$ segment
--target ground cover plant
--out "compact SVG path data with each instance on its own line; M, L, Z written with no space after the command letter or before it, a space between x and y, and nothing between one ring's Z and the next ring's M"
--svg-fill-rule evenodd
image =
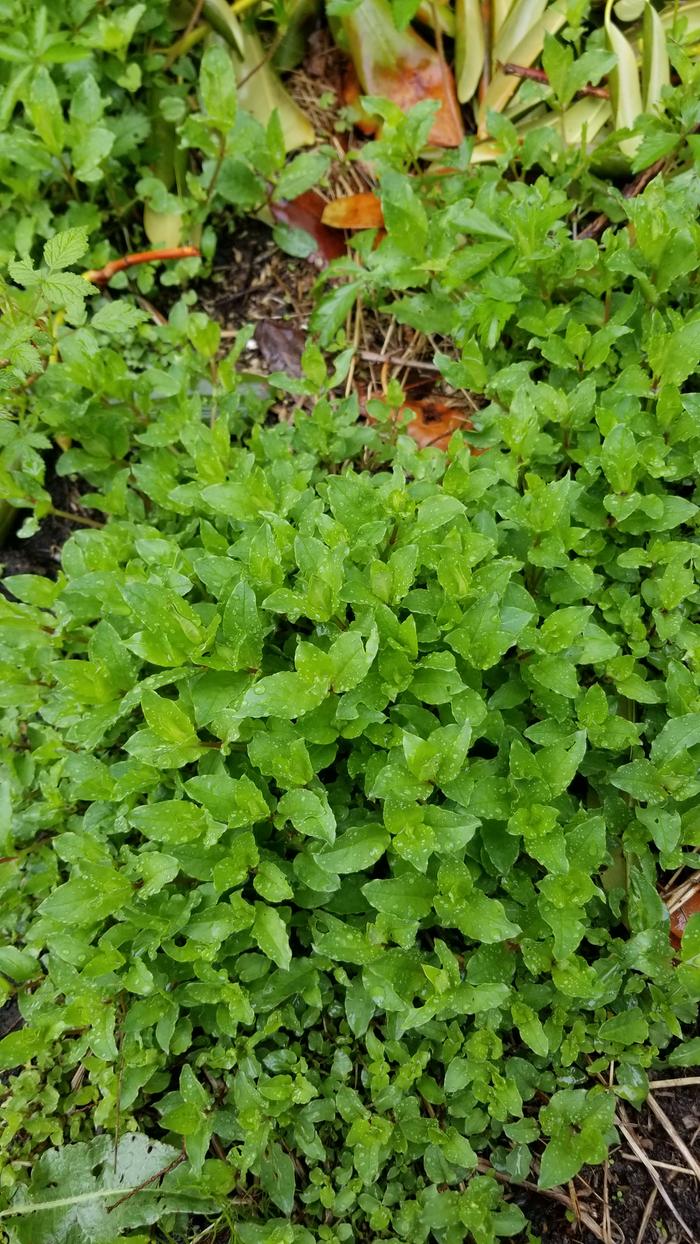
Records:
M638 122L629 177L662 160L645 192L626 197L551 125L522 138L509 118L492 119L501 149L495 164L470 163L474 138L425 162L438 104L425 100L406 117L389 101L371 103L384 127L363 149L379 214L320 275L299 374L250 375L245 328L223 349L221 327L196 307L197 256L181 260L159 287L152 264L102 283L83 280L113 256L119 216L139 243L132 192L152 155L153 98L139 86L149 68L193 159L184 176L205 262L221 226L222 184L240 212L291 200L324 179L332 198L335 162L327 143L287 162L279 110L264 126L240 106L229 47L179 20L181 83L147 40L167 36L165 6L70 10L81 52L90 47L107 118L132 91L131 147L114 166L112 143L86 196L71 194L75 169L35 126L51 157L21 185L6 170L2 492L30 535L56 508L51 476L81 479L82 501L56 577L8 574L0 601L2 764L0 772L0 999L17 1012L1 1042L0 1229L10 1244L106 1244L114 1240L275 1242L538 1240L523 1187L556 1198L587 1164L602 1164L621 1139L635 1148L635 1118L653 1082L699 1062L700 919L691 902L670 921L674 883L696 890L700 737L697 553L700 353L697 69L678 51L664 110ZM371 390L358 345L367 322L418 332L431 343L430 373L456 412L431 436L396 376ZM37 13L36 57L68 66L75 46ZM320 241L292 219L276 236L303 260ZM681 1239L698 1234L697 1204L673 1206ZM612 1226L579 1206L577 1229L610 1241ZM9 110L8 142L38 146ZM76 109L70 141L95 143L95 110L80 137ZM158 197L152 212L180 216L183 202Z

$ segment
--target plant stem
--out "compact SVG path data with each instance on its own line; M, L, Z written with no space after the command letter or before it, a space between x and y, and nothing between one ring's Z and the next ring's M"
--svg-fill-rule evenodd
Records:
M84 516L75 514L52 506L49 513L55 516L74 523L101 530L106 525L103 523Z
M549 86L549 78L544 70L533 67L529 67L511 63L506 63L501 66L504 73L526 79L532 80ZM604 99L610 99L610 94L608 88L586 84L579 88L575 95L580 96L591 96Z
M219 135L219 149L216 162L207 192L207 194L204 206L205 210L209 208L221 170L226 151L226 136L222 131Z

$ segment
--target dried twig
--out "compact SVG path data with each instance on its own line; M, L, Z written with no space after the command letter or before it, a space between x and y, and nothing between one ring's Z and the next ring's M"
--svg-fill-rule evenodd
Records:
M649 1082L649 1088L655 1090L677 1088L683 1087L687 1088L700 1086L700 1076L691 1076L689 1077L681 1077L674 1079L666 1079L654 1080Z
M174 45L169 49L165 64L166 69L170 67L182 52L188 50L190 43L190 38L194 33L198 25L204 3L204 0L197 0L186 28L182 35Z
M570 1211L574 1211L571 1199L567 1194L557 1189L543 1189L533 1182L526 1180L514 1180L503 1172L497 1170L484 1160L479 1160L478 1167L481 1173L492 1175L497 1181L503 1184L524 1189L565 1206ZM579 1210L578 1222L585 1227L603 1244L607 1244L600 1227L594 1218L584 1210Z
M387 355L370 351L359 351L359 357L366 361L381 364L387 363L393 365L403 366L411 368L415 370L423 370L433 372L439 372L437 365L403 356Z
M353 352L346 380L345 391L345 397L348 397L352 390L353 381L355 372L362 325L362 300L358 299L355 309L354 329L352 343Z
M694 1242L694 1235L680 1214L665 1188L660 1176L639 1143L623 1108L617 1118L617 1124L632 1150L645 1167L655 1187L684 1232L690 1240Z
M652 1214L658 1193L656 1187L653 1187L646 1205L638 1233L636 1239L635 1244L643 1244L644 1237Z
M548 76L544 70L511 63L504 63L500 67L504 73L510 75L539 82L544 85L550 85ZM577 90L576 96L591 96L604 99L610 99L610 93L608 88L585 84Z
M694 1173L689 1167L679 1165L661 1160L648 1158L648 1160L656 1169L668 1171L674 1174L681 1174L693 1177ZM626 1161L630 1161L636 1163L642 1162L635 1154L621 1151L619 1156Z
M165 1167L151 1176L135 1187L130 1189L107 1209L109 1213L154 1182L160 1179L187 1160L186 1152L182 1152Z
M136 295L136 301L143 310L147 312L155 324L159 326L163 326L167 324L167 318L147 299L141 295Z
M647 1104L689 1166L696 1179L700 1182L700 1165L688 1146L679 1134L673 1123L651 1093L648 1093Z
M643 170L623 188L622 195L626 198L633 198L639 195L656 176L670 166L674 157L673 154L658 160ZM576 236L581 239L598 237L610 222L609 218L605 213L601 213ZM695 126L692 132L696 133L700 130L700 126Z
M693 898L700 888L700 873L695 872L670 894L667 901L668 910L671 914L685 905L689 899Z
M602 1228L605 1244L612 1244L611 1218L610 1214L609 1193L609 1155L606 1153L603 1171L603 1195ZM611 1061L608 1074L608 1085L610 1090L612 1090L614 1079L614 1070L615 1066L614 1061Z

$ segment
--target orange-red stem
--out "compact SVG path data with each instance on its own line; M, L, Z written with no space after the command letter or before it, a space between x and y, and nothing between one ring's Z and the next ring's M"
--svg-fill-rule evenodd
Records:
M144 263L172 260L176 260L200 256L199 248L192 246L182 246L171 248L159 249L129 254L106 264L102 269L86 271L83 275L86 280L96 284L105 284L116 274L131 267Z

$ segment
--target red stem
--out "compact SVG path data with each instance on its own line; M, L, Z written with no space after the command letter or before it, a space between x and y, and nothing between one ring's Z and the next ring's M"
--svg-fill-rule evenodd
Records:
M533 80L549 86L549 80L545 70L511 63L506 63L501 66L504 73L526 79ZM593 96L598 98L609 99L609 90L604 87L599 87L588 84L580 87L576 93L579 96Z
M133 253L109 262L101 269L88 271L83 274L85 279L95 284L105 284L116 274L133 266L145 263L181 259L200 256L200 250L192 245Z

